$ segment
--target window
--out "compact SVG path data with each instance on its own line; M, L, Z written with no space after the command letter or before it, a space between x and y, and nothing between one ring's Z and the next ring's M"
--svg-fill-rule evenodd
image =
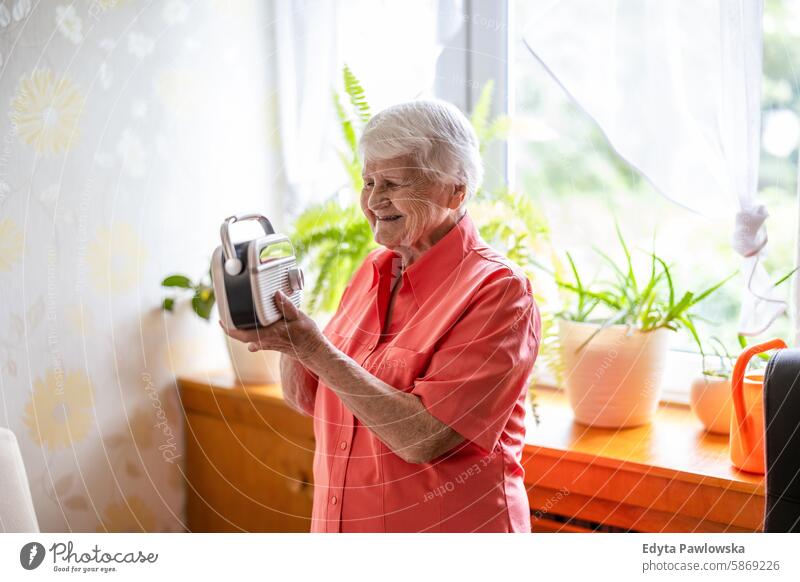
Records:
M739 258L730 247L731 225L727 220L701 217L665 199L614 153L593 121L568 98L521 41L529 2L511 0L508 71L515 129L509 143L511 164L509 178L515 190L533 196L548 217L557 250L569 251L587 274L601 268L601 259L591 250L592 244L616 257L619 249L614 229L614 216L631 246L649 250L655 232L657 252L673 265L676 279L685 290L699 291L739 269ZM796 191L800 98L800 6L788 0L768 0L765 5L762 151L759 196L771 213L767 223L769 242L766 267L776 280L790 271L795 262L798 225ZM717 295L696 307L695 312L705 320L698 325L702 338L719 337L735 354L741 280L731 280ZM789 317L784 315L761 339L778 335L790 341L792 335ZM697 348L687 332L673 338L673 349L696 354ZM689 375L699 373L699 361L687 357L677 358ZM783 284L788 299L790 284ZM688 382L679 384L688 391Z
M649 251L655 233L657 253L670 263L680 290L700 291L740 269L740 260L731 247L732 225L727 217L709 219L692 213L661 196L613 151L595 123L571 100L530 53L522 41L523 28L532 4L523 0L467 0L460 2L417 0L399 10L391 3L356 0L341 4L338 14L339 60L349 65L362 81L375 112L390 104L433 93L470 111L486 81L495 81L494 113L510 113L515 121L507 146L488 151L487 182L508 181L513 191L532 197L548 217L555 247L562 253L569 250L586 274L600 271L601 262L592 245L620 257L613 222L617 220L630 246ZM766 0L764 11L764 55L762 148L759 196L770 212L767 269L777 281L795 265L798 225L796 190L800 118L800 5L790 0ZM703 319L697 325L706 345L712 336L719 337L734 354L738 351L736 334L742 281L736 277L713 297L693 310ZM667 397L685 400L691 378L702 369L697 347L686 332L673 335L669 375L676 388ZM793 340L790 318L783 315L758 341L774 335ZM389 29L374 29L374 23L390 20L403 23ZM791 283L781 286L788 299ZM409 30L416 30L413 41L405 37ZM638 253L642 265L647 263L647 255Z

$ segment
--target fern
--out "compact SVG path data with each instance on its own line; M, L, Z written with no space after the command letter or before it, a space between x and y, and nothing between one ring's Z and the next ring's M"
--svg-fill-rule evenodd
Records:
M347 284L355 271L369 252L375 247L371 229L357 204L342 205L334 200L309 207L295 222L293 237L298 255L314 283L307 297L307 305L310 312L333 312Z
M471 123L479 139L479 143L484 144L484 139L489 123L489 117L491 110L492 99L494 88L494 83L491 79L484 86L470 116Z
M504 138L507 135L511 125L510 118L505 115L490 119L494 88L494 82L490 79L484 86L470 116L470 120L478 139L481 153L483 153L486 145L496 140Z
M366 98L365 92L360 82L347 65L344 65L343 72L343 79L345 91L350 98L350 102L362 122L367 123L371 117L370 108Z

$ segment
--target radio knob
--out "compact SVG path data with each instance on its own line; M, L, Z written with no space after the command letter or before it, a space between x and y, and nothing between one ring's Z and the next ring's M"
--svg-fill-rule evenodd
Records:
M288 270L288 279L289 285L292 291L298 291L304 289L304 276L302 270L297 267Z

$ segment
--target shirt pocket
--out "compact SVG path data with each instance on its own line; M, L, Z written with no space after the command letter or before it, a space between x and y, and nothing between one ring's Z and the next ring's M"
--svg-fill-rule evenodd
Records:
M414 388L414 383L424 372L429 360L429 354L415 351L410 349L394 346L389 346L384 350L369 357L363 364L365 370L397 389L408 393Z

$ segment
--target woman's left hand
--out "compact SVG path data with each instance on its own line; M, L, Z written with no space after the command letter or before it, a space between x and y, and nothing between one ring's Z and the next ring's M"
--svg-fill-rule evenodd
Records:
M295 358L303 362L307 362L318 352L325 342L325 338L313 319L295 307L291 300L281 291L277 291L274 297L275 305L283 315L282 319L268 326L249 330L242 330L234 328L225 328L220 320L220 324L229 336L240 341L249 343L248 350L252 352L263 350L275 350Z

